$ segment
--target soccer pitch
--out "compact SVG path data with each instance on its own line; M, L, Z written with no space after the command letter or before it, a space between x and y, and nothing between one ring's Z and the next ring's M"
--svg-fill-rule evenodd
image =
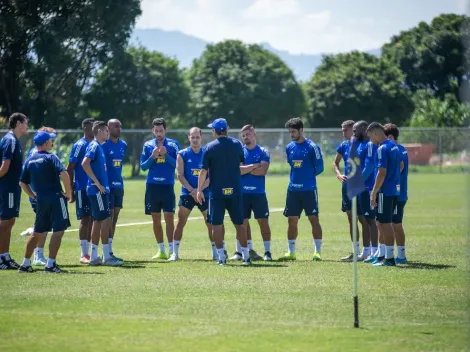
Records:
M338 262L351 249L345 216L340 210L342 189L333 176L318 177L320 218L323 229L323 262L312 262L313 243L307 219L303 217L300 222L296 262L255 262L251 268L237 263L217 267L211 260L211 248L202 219L188 222L181 245L179 262L173 263L152 261L156 247L151 225L138 225L118 228L113 245L116 255L126 260L124 267L86 267L78 263L80 251L77 232L65 233L57 263L71 272L64 275L46 275L41 272L20 275L14 271L1 272L0 297L0 346L6 351L216 351L361 351L368 349L411 351L464 351L468 343L468 289L466 221L467 177L462 174L411 174L409 178L409 198L404 221L407 237L407 257L411 264L394 268L380 267L359 263L359 296L361 329L353 329L352 264ZM120 224L150 221L143 213L144 180L127 181L124 208L121 212ZM32 225L34 216L24 194L21 215L13 229L11 254L21 262L26 239L17 234ZM273 259L286 253L286 220L279 210L271 214ZM267 176L267 190L271 209L283 208L288 176ZM229 223L225 242L230 255L235 248L234 229ZM255 249L264 252L257 224L252 222ZM71 217L75 219L74 205L69 205ZM200 217L196 208L192 215ZM72 229L78 228L75 220Z

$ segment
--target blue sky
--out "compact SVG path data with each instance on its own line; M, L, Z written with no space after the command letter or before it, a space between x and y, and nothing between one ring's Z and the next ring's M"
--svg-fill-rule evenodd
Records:
M285 50L295 54L303 53L308 54L344 52L356 49L365 50L378 48L393 35L412 27L421 21L429 21L434 17L442 13L457 13L462 14L468 12L468 0L302 0L142 0L142 15L137 22L137 28L158 28L166 30L177 30L214 43L224 39L239 39L251 43L269 42L275 48Z

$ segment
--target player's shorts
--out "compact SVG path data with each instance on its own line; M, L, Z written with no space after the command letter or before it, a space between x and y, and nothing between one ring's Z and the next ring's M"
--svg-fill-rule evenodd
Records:
M352 208L352 203L347 194L347 189L346 187L342 187L342 204L341 208L342 212L350 211Z
M215 198L217 199L210 198L208 206L208 222L213 225L222 225L224 221L225 210L227 210L231 219L234 225L242 225L244 221L243 216L243 208L242 195L235 196L226 198Z
M31 205L33 212L36 213L37 205L37 200L35 199L29 198L29 201Z
M4 220L8 220L10 219L19 217L20 206L21 196L21 188L18 184L17 186L9 187L4 189L0 191L0 219Z
M402 223L404 214L404 210L406 203L406 201L396 201L395 209L394 212L393 216L392 221L394 224L398 224Z
M94 195L88 195L91 205L91 213L94 221L101 221L106 219L111 216L110 212L109 193L98 193Z
M202 205L196 202L192 196L188 194L181 194L180 197L179 201L178 206L183 207L192 211L195 206L197 206L200 211L204 212L208 210L208 200L206 199L203 203Z
M376 212L375 208L371 205L370 200L370 191L367 190L358 195L357 200L357 215L362 216L369 219L375 219L376 217Z
M69 216L66 197L58 193L56 198L37 199L36 216L34 227L34 232L38 233L51 232L59 232L64 231L71 226Z
M378 193L377 196L376 219L378 222L383 224L388 223L392 223L393 215L395 208L397 200L397 196L386 196L382 193Z
M111 187L109 196L110 202L110 209L119 208L123 209L123 205L124 189L122 188L112 188Z
M317 190L293 191L287 190L286 204L284 214L285 217L300 217L303 210L306 216L318 215L319 211L318 204L318 199Z
M77 220L81 220L84 217L88 217L92 215L91 206L90 200L86 192L86 190L76 190L74 193L75 198L76 214Z
M175 211L175 200L174 185L166 185L146 183L145 204L145 215L151 215L151 213L160 213L163 209L163 212L174 213Z
M244 193L242 196L243 204L243 215L244 219L251 219L251 213L253 212L255 219L265 219L269 218L269 210L268 201L265 193L261 194Z

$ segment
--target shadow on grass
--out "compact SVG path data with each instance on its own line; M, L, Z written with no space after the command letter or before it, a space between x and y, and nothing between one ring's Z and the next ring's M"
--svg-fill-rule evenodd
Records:
M127 265L127 261L123 266L118 267L118 268L123 269L143 269L148 267L141 265Z
M64 275L102 275L106 274L102 272L98 272L82 271L68 271L67 273L61 274L54 274L59 276ZM49 274L47 275L51 275L53 274Z
M455 265L437 264L433 264L420 262L408 262L408 264L404 265L397 265L397 268L404 269L412 269L433 270L441 270L453 268L457 268L456 267Z
M251 265L241 265L243 264L235 265L228 264L226 265L230 267L249 268L271 268L288 267L288 265L282 264L259 264L259 262L253 262L253 264Z

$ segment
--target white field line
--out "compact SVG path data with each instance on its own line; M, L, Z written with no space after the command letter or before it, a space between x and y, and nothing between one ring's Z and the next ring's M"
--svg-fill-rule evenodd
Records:
M146 221L142 222L128 223L121 224L117 224L116 227L126 227L144 225L148 225L154 223L151 221ZM269 210L271 214L272 213L285 211L284 210L284 208L274 208ZM204 219L203 216L198 216L196 217L189 217L187 221L200 220ZM69 229L64 232L75 232L79 230L80 229ZM160 222L164 223L164 219ZM226 214L225 217L228 217L228 214ZM175 221L177 220L175 217Z

